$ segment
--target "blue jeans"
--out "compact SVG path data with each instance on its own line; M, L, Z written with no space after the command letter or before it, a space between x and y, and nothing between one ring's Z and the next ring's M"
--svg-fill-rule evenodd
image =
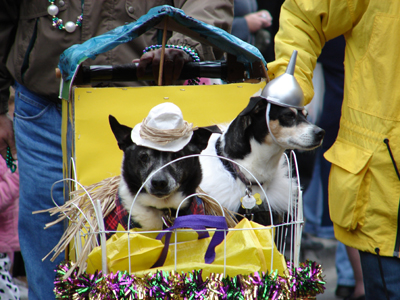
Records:
M324 163L323 153L321 149L317 149L316 154L313 172L312 173L312 178L308 187L303 194L304 208L304 216L305 220L304 231L310 234L321 238L332 239L334 238L334 234L333 225L325 226L323 218L325 217L323 202L326 195L324 192L325 185L324 187L323 183L325 179L327 182L327 178L323 177L322 173L326 167L323 163ZM328 173L330 168L328 164ZM327 218L330 220L328 214Z
M346 246L342 243L338 241L337 245L335 261L337 276L337 285L348 286L355 286L355 281L354 274L351 263L348 257Z
M387 289L389 298L391 300L400 300L400 259L395 257L386 257L380 256L370 253L359 251L360 255L366 298L367 300L386 299L384 288L379 265L379 260L380 260Z
M53 292L56 266L65 258L62 253L54 262L50 261L51 256L44 261L41 259L48 254L58 242L63 233L64 225L60 223L45 230L44 226L48 223L55 220L55 217L50 217L49 213L32 214L32 212L51 208L55 206L51 197L51 188L54 182L63 178L62 167L61 132L61 105L53 103L34 94L27 90L22 86L16 83L14 124L20 180L19 219L19 236L22 255L24 260L29 288L29 300L56 299ZM63 205L63 184L57 184L53 190L53 198L58 205Z

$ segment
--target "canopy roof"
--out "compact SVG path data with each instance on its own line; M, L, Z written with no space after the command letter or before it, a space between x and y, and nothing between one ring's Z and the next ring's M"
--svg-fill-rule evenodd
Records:
M64 81L70 81L76 72L80 63L89 58L93 59L98 55L112 49L121 44L126 43L134 39L153 28L163 29L163 19L169 16L167 30L179 32L192 38L204 44L210 45L235 56L240 63L249 64L260 61L266 66L266 62L259 50L255 47L230 34L223 30L195 19L185 14L183 10L166 5L151 8L149 12L141 17L137 21L116 28L102 35L92 38L81 44L74 45L64 51L60 57L59 67Z

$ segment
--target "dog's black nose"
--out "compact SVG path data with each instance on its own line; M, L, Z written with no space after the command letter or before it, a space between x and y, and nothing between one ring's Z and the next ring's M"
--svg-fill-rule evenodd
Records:
M160 191L166 188L168 184L168 181L167 180L159 179L153 179L151 182L152 185L155 190Z
M321 128L320 129L319 127L314 130L314 131L316 139L321 140L323 139L325 134L325 130Z

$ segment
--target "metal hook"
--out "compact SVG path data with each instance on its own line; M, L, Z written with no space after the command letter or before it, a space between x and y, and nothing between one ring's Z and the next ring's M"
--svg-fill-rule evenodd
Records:
M252 194L251 182L246 188L245 195L246 193L246 196L250 197Z

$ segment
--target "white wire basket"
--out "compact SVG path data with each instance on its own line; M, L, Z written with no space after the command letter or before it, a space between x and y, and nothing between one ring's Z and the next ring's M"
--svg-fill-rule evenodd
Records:
M165 233L165 231L132 231L129 222L125 230L106 231L103 217L113 209L113 196L118 190L118 178L109 179L87 188L74 179L63 179L70 182L71 198L63 207L55 207L51 212L60 214L59 222L68 218L71 230L67 230L60 242L54 249L53 259L66 249L68 260L58 267L54 291L57 299L69 298L74 299L285 299L311 299L324 290L321 266L311 261L300 262L300 251L303 220L303 206L299 172L295 153L291 150L289 155L284 154L287 162L289 179L295 178L297 183L295 187L296 191L288 190L289 203L287 213L279 218L279 223L274 217L267 194L253 174L243 166L227 158L219 157L233 162L249 173L260 187L269 208L271 225L243 228L227 228L221 229L207 228L207 232L214 236L218 231L223 233L223 240L215 249L219 246L216 256L217 261L219 253L223 263L210 270L214 272L206 272L203 264L195 262L187 264L194 269L180 268L178 247L180 247L178 233L193 232L193 229L166 229L176 238L169 246L169 260L174 262L167 268L161 267L146 269L139 272L134 268L136 262L131 260L131 238L140 235ZM227 269L227 257L232 250L227 245L228 236L236 232L270 232L272 237L266 247L270 249L269 254L263 256L269 261L266 268L247 269L237 265L237 272L231 273L232 265ZM110 259L108 246L112 242L106 241L106 234L114 234L126 237L126 247L120 250L128 253L127 266L121 269L110 271ZM216 199L199 192L184 199L177 209L176 218L178 218L181 205L189 198L195 196L206 197L217 204L220 216L227 217L227 213ZM101 262L96 270L87 270L89 256L96 251L101 257ZM145 184L155 173L180 160L201 155L193 155L177 159L165 165L151 175L142 185L137 194L143 189ZM284 268L277 271L277 256L283 257ZM136 200L136 196L129 212L129 221ZM196 247L196 241L190 241ZM242 261L250 258L245 256Z

